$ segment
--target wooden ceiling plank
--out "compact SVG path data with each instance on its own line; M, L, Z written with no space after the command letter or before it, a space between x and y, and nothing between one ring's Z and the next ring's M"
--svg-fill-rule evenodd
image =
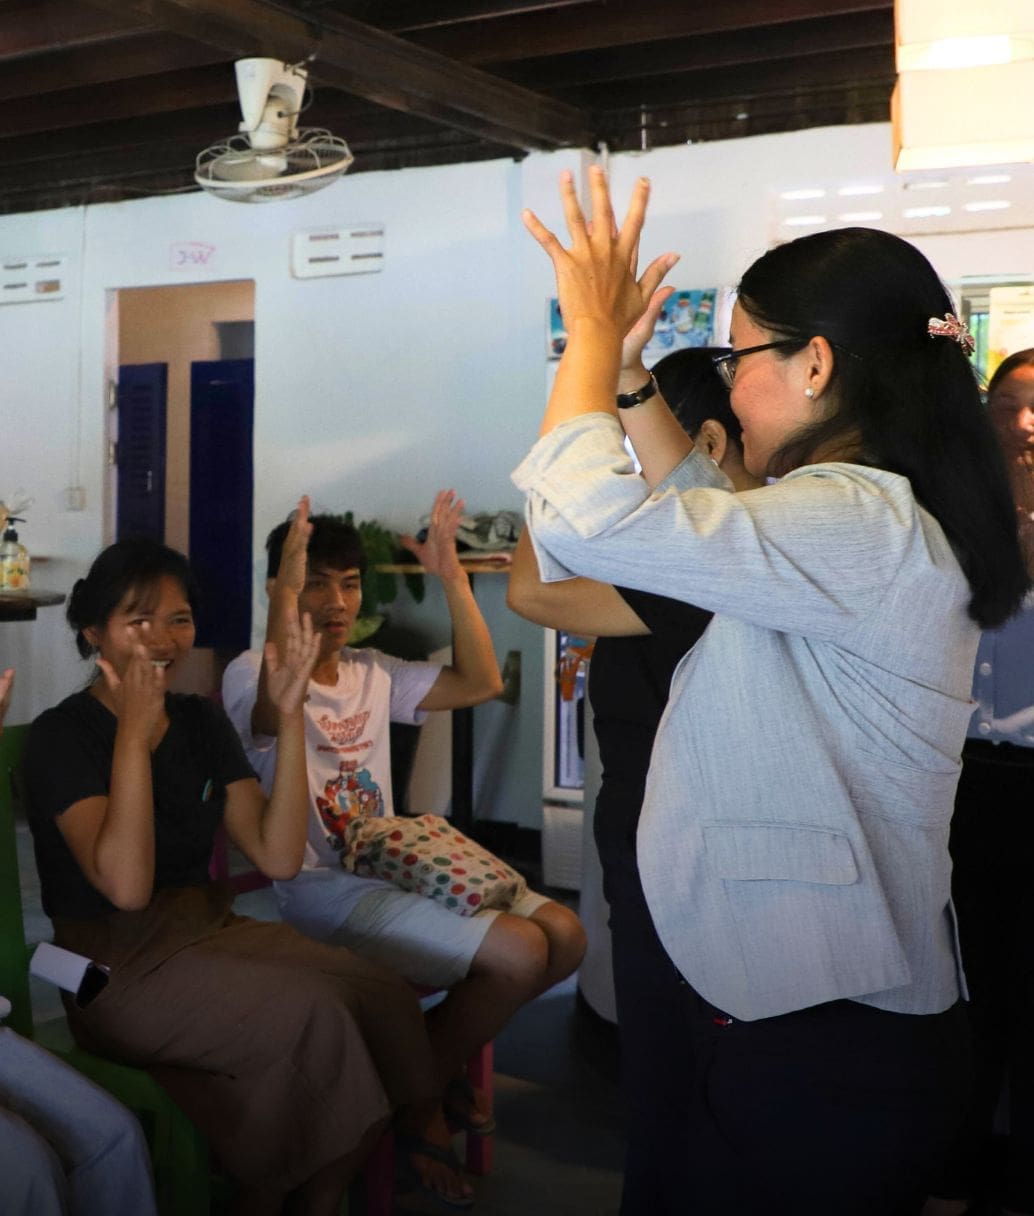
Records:
M560 9L595 4L597 0L486 0L472 5L469 0L436 0L432 7L426 0L404 0L393 5L377 7L377 27L396 33L406 33L467 23L473 20L483 21L542 12L554 12Z
M531 88L546 88L560 81L564 89L613 81L655 77L763 63L790 57L837 55L860 49L878 47L893 51L894 35L892 12L854 14L838 20L804 22L767 28L762 39L750 31L732 31L720 38L709 36L673 40L664 44L640 45L555 58L525 61L508 67L506 77Z
M0 130L0 140L75 128L81 131L81 139L89 140L89 128L92 124L123 120L137 120L145 116L182 111L203 106L236 103L237 95L232 75L223 63L185 72L170 72L146 78L107 82L102 89L92 86L55 92L41 96L10 99L4 104L4 120ZM230 132L217 132L213 136L224 135Z
M3 63L0 72L0 100L41 95L77 87L96 86L133 78L148 77L161 72L204 66L226 60L225 53L180 37L159 32L144 31L119 37L101 54L95 44L54 51L46 55L30 56Z
M802 59L785 59L765 65L750 65L729 69L716 69L693 74L690 80L670 78L652 81L648 94L644 94L641 82L613 83L572 91L581 104L595 107L601 126L607 125L602 115L620 110L657 112L668 106L692 105L724 98L748 99L772 94L834 87L853 82L893 82L895 77L893 51L862 49L829 59L814 56Z
M893 10L891 0L724 0L722 4L673 3L669 0L618 0L597 6L591 13L577 8L555 12L474 22L413 34L413 41L464 63L485 65L649 42L663 43L675 38L753 29L759 41L766 36L767 27L848 13Z
M149 22L133 14L122 11L102 11L75 0L41 0L30 6L19 6L11 10L0 9L0 63L43 52L92 45L121 37L148 27Z
M592 134L585 116L573 108L465 66L349 18L336 17L333 27L315 31L304 17L257 0L93 0L107 7L128 8L139 18L219 47L231 54L273 54L288 61L300 61L313 51L319 53L311 77L394 109L419 114L495 141L505 129L507 143L516 147L552 147L591 142Z

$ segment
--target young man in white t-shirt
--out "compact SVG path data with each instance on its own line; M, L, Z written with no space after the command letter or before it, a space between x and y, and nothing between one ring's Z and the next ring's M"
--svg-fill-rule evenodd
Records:
M370 649L355 650L345 645L360 608L364 558L356 529L329 515L310 519L307 554L284 545L288 524L282 524L267 538L270 606L267 640L277 641L293 598L321 635L320 652L311 680L304 716L311 800L304 868L295 879L275 884L283 919L322 941L346 946L395 970L415 984L450 990L427 1016L444 1105L405 1113L406 1147L419 1182L450 1203L464 1205L473 1200L451 1148L445 1113L477 1133L493 1130L491 1115L459 1080L465 1061L500 1029L519 1006L573 972L585 950L584 932L575 914L563 906L531 891L508 914L489 910L465 918L420 895L404 892L390 883L349 873L341 866L345 823L356 815L393 815L388 722L422 723L427 711L472 706L499 694L501 681L491 639L456 553L455 536L463 505L449 490L436 495L426 540L402 539L426 571L441 579L453 630L453 662L449 665L403 661ZM274 718L264 690L260 651L248 651L228 666L223 680L223 702L265 787L275 768Z

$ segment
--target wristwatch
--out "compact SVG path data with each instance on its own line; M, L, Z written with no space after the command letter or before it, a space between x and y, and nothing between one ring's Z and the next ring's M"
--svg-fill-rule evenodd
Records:
M619 409L626 409L636 407L656 395L660 391L657 382L651 371L648 382L633 392L617 394L616 404Z

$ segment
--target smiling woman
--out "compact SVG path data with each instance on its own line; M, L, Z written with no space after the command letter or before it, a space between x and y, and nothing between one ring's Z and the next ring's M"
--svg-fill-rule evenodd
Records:
M901 239L867 228L823 232L774 248L747 269L740 284L725 373L749 471L780 480L735 495L723 474L680 433L660 393L628 409L615 396L645 383L645 368L623 364L622 339L658 313L670 291L658 285L675 258L662 254L637 280L633 269L650 185L639 180L624 224L616 226L604 174L591 169L592 223L584 217L569 173L560 181L569 248L526 212L525 223L553 261L569 337L538 442L517 471L542 577L551 582L574 574L663 595L713 611L713 621L675 672L652 754L636 846L643 887L657 934L688 986L696 1071L684 1079L694 1102L683 1131L693 1153L678 1186L649 1212L709 1216L889 1216L905 1210L931 1176L961 1115L967 1054L946 845L980 627L999 624L1015 611L1027 585L1005 473L964 349L964 329L944 320L952 301L924 256ZM622 443L627 431L644 471L636 478Z
M237 1212L278 1214L286 1201L311 1214L336 1212L344 1186L373 1144L393 1106L430 1090L430 1051L418 1004L405 983L347 953L309 941L285 925L261 923L233 915L229 889L207 878L214 836L219 823L259 870L273 878L290 878L300 867L308 812L301 702L319 648L308 617L285 620L283 642L266 648L263 665L280 753L270 795L263 794L226 715L209 700L167 692L167 677L193 644L195 589L187 558L151 539L123 540L105 550L73 590L67 611L81 655L95 658L99 673L88 687L42 715L32 724L26 754L26 787L45 912L53 918L56 942L111 969L108 987L86 1007L68 1004L69 1022L78 1042L110 1058L160 1070L163 1082L206 1135L224 1170L240 1184ZM290 531L290 543L304 545L305 516Z

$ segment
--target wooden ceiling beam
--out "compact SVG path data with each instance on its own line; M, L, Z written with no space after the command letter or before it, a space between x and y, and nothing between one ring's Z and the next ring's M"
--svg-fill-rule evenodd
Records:
M739 99L746 103L753 99L775 94L805 93L810 90L849 87L863 84L885 86L888 106L884 119L889 119L889 98L895 77L893 54L878 50L865 49L840 55L835 60L818 57L779 60L765 65L748 65L726 69L714 69L677 77L652 80L646 93L641 81L619 82L572 90L581 105L595 106L598 116L620 110L658 112L666 108L706 103L718 99Z
M754 30L754 36L762 42L771 26L851 13L893 10L892 0L724 0L722 4L674 3L669 0L617 0L594 6L591 12L582 7L481 21L413 33L413 41L464 63L486 65L651 42L664 43L674 38L722 34L736 30Z
M587 117L569 106L448 59L436 53L341 15L319 28L303 16L260 0L91 0L102 7L128 10L137 18L217 47L232 56L264 54L299 62L315 51L317 58L311 69L312 78L396 110L426 117L478 136L522 148L585 145L593 140Z
M136 15L122 11L101 11L75 0L36 0L30 3L0 7L0 64L25 56L61 49L95 45L147 28L148 22Z
M224 53L186 39L160 32L142 31L121 36L102 51L94 43L8 61L0 60L0 100L21 97L31 97L78 87L96 86L175 70L198 67L227 60Z
M38 98L28 97L10 99L5 103L3 122L0 126L0 144L6 139L75 128L82 132L81 138L88 142L90 125L121 120L137 120L147 116L175 112L224 103L232 105L238 100L233 76L224 63L185 72L169 72L149 77L107 82L103 88L91 86L46 94ZM230 132L213 132L213 138Z
M880 48L892 55L894 39L892 11L888 10L828 20L797 23L768 28L763 39L750 31L732 31L719 38L708 36L673 40L668 42L590 52L564 57L561 72L555 59L529 60L507 67L506 77L532 88L555 87L559 78L564 89L614 81L657 77L765 63L790 57L832 56L863 49Z

